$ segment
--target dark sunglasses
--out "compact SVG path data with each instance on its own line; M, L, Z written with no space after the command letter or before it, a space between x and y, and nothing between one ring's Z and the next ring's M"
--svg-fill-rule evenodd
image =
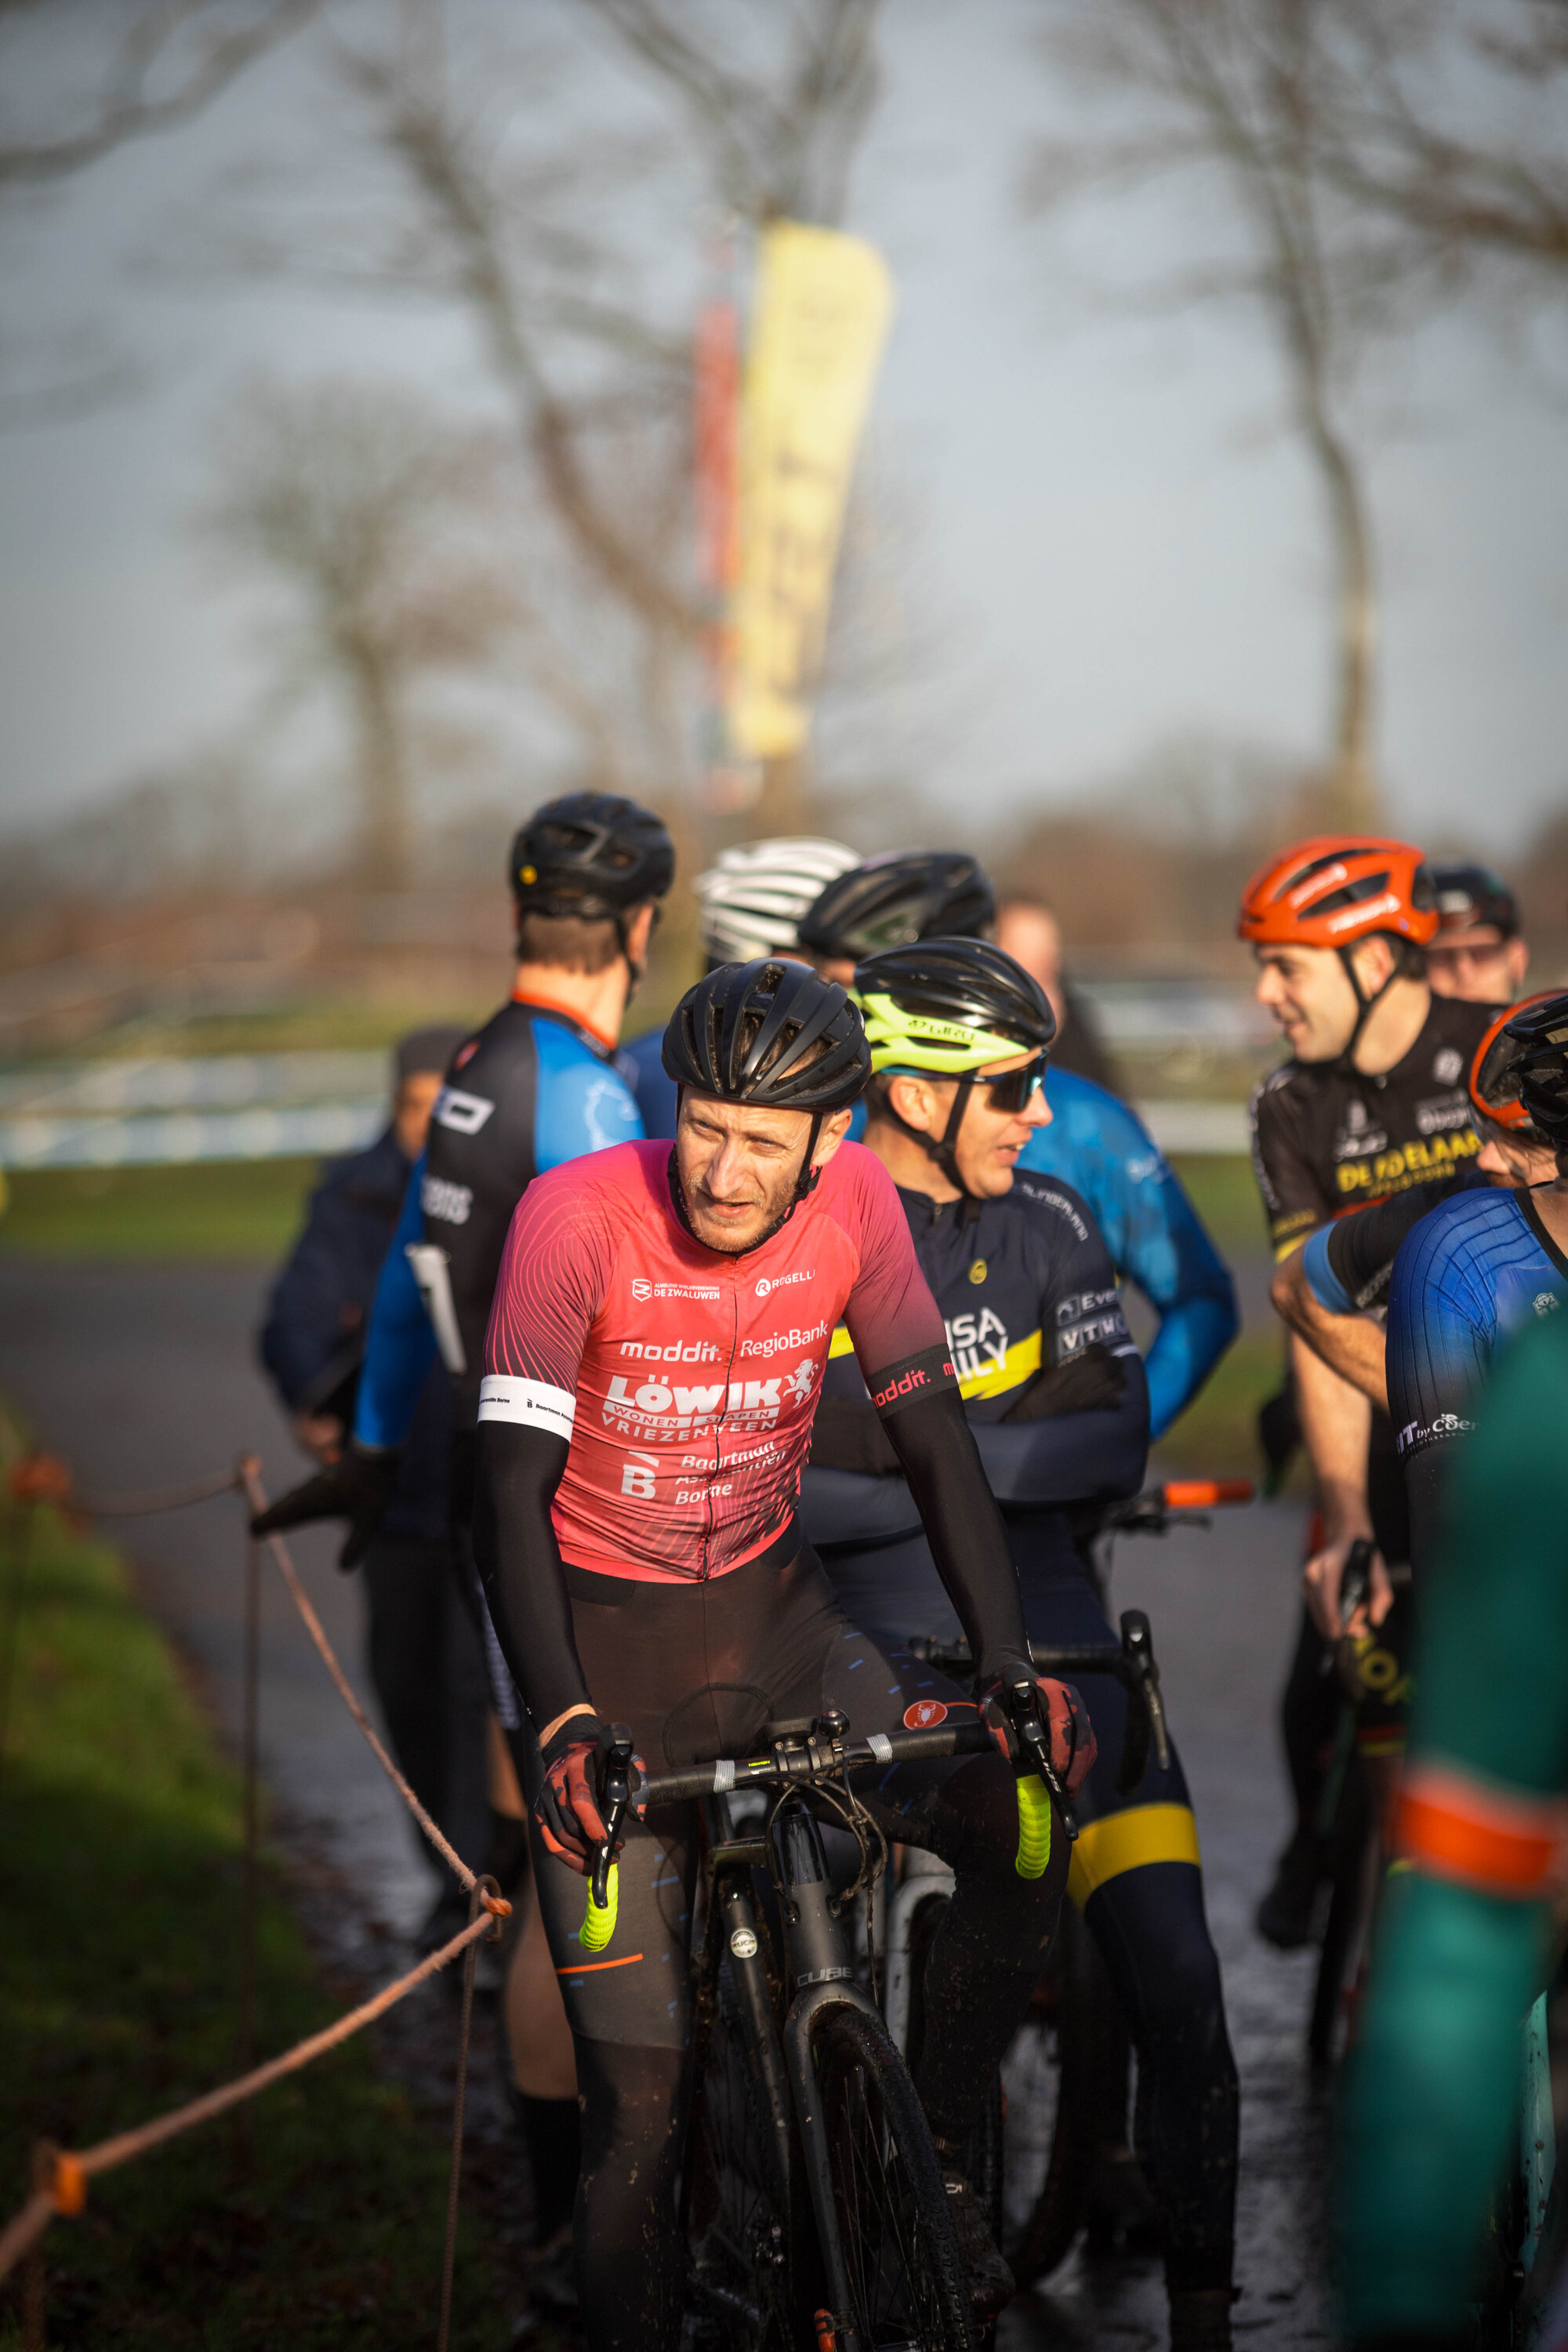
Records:
M992 1108L999 1114L1016 1116L1025 1112L1037 1090L1044 1085L1047 1055L1043 1052L1031 1062L997 1076L975 1081L985 1087Z

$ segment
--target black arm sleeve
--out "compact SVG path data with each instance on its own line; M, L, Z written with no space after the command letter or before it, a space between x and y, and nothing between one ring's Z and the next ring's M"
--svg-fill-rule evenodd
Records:
M501 1422L486 1422L479 1429L479 1465L474 1527L475 1552L499 1641L536 1731L575 1705L591 1704L575 1643L569 1597L550 1507L565 1466L570 1444L553 1432Z
M981 1680L988 1680L1003 1661L1028 1660L1029 1651L1020 1594L1001 1516L989 1486L960 1395L955 1386L913 1398L885 1417L885 1430L900 1460L938 1570L968 1639Z
M1445 1501L1452 1464L1459 1446L1451 1442L1429 1445L1414 1454L1405 1463L1405 1487L1409 1517L1409 1561L1417 1588L1431 1570L1447 1525Z
M1335 1221L1328 1235L1327 1253L1333 1274L1358 1311L1385 1306L1394 1257L1405 1237L1422 1219L1457 1190L1469 1190L1488 1180L1468 1167L1458 1178L1418 1185Z
M1145 1369L1135 1351L1116 1358L1126 1374L1121 1399L1110 1409L1068 1412L1034 1420L987 1424L974 1428L981 1461L994 1495L1002 1502L1041 1505L1113 1499L1136 1493L1143 1477L1148 1447L1149 1412Z

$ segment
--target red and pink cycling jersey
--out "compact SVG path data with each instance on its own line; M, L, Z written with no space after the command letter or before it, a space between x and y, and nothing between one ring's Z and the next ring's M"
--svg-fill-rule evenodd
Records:
M757 1250L733 1257L704 1248L680 1223L671 1201L668 1142L626 1143L560 1167L533 1180L513 1214L489 1322L479 1417L550 1430L571 1441L552 1522L564 1560L622 1577L681 1580L719 1575L757 1558L790 1529L834 1326L845 1321L876 1402L884 1412L955 1383L942 1321L921 1270L899 1194L882 1165L860 1146L844 1144L787 1223Z

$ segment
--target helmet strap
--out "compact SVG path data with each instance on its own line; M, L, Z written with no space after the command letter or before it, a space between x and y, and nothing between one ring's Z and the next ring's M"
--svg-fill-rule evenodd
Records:
M1343 1069L1354 1070L1353 1055L1371 1014L1386 992L1402 974L1398 956L1394 957L1388 977L1370 996L1363 989L1353 958L1354 952L1351 947L1342 946L1336 950L1353 992L1358 1008L1357 1016L1349 1039L1338 1059Z
M959 1170L956 1153L956 1142L974 1082L971 1077L960 1077L945 1127L940 1138L911 1125L896 1110L889 1097L885 1097L877 1116L886 1116L923 1150L964 1198L970 1196Z
M818 1109L812 1114L810 1131L795 1189L794 1201L798 1202L807 1197L816 1188L822 1173L821 1169L812 1165L826 1113Z

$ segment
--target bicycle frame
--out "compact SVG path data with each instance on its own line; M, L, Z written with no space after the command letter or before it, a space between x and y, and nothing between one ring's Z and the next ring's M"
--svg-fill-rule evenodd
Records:
M698 1956L692 2078L700 2083L716 2001L719 1964L726 1949L756 2084L764 2104L781 2209L789 2210L793 2147L798 2147L833 2310L847 2313L852 2299L835 2207L831 2168L811 2047L811 2028L821 2009L835 2003L856 2007L881 2023L881 2011L855 1979L844 1930L834 1910L831 1875L818 1825L807 1808L804 1790L780 1797L762 1838L735 1838L725 1799L710 1796L702 1806L710 1833L708 1914ZM759 1931L750 1874L756 1866L767 1868L778 1897L789 2003L779 2022ZM809 1735L816 1726L777 1725L763 1735L776 1741ZM842 2352L858 2350L841 2332Z

